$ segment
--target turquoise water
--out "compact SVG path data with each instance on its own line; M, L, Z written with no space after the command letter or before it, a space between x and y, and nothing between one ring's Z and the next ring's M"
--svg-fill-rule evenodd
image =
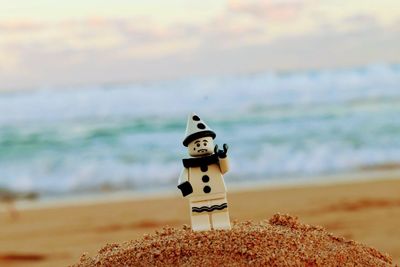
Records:
M54 88L29 92L5 93L0 95L0 186L20 190L33 190L45 194L67 194L71 192L97 191L102 188L146 190L176 186L182 158L187 156L182 143L187 115L193 111L199 114L217 133L216 143L229 143L232 169L227 176L228 183L239 181L258 181L356 170L365 167L400 163L400 65L374 65L351 69L282 73L261 73L249 75L190 79L149 84L139 84L119 86L96 86L84 88Z

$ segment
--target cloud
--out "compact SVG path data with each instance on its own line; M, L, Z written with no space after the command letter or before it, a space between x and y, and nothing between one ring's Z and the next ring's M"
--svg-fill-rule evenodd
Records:
M177 33L171 28L152 24L140 18L106 18L95 17L86 19L41 23L25 20L5 21L0 21L0 35L1 39L0 44L14 45L17 47L28 46L32 46L36 44L43 45L46 43L60 49L74 49L78 50L84 47L89 47L95 50L97 46L101 48L107 46L117 46L122 43L127 42L133 43L139 45L148 45L159 41L170 40L177 37Z
M354 15L344 17L341 22L345 27L351 30L356 29L362 28L364 29L379 28L380 26L379 22L376 17L371 14L362 13L358 13L356 14L352 14Z
M1 87L10 86L25 87L29 85L34 87L41 86L55 87L65 85L70 85L118 83L159 79L171 79L196 75L214 75L261 71L268 70L290 70L295 69L341 67L379 62L399 62L400 32L386 29L368 28L356 32L324 31L315 32L310 34L279 38L267 43L242 45L229 49L211 44L198 46L194 45L171 50L152 57L130 56L129 43L124 44L125 48L119 51L111 47L90 50L55 50L50 52L44 48L32 47L19 51L22 62L19 66L18 71L12 74L0 75ZM138 49L135 45L132 50Z
M283 21L290 21L296 19L306 6L309 1L305 0L251 0L247 1L231 0L228 4L228 10L235 13L241 14L245 14L256 17L270 20Z
M0 21L0 90L11 88L23 88L54 87L70 85L114 83L178 78L193 75L226 74L278 69L316 68L334 66L356 65L381 61L400 61L398 50L400 37L398 24L382 26L371 13L357 13L331 21L328 17L311 17L308 22L313 26L306 31L296 28L305 13L310 14L307 10L312 0L280 0L252 1L230 1L224 10L206 21L198 22L194 20L165 25L155 22L148 17L91 17L50 22L22 20ZM271 27L280 31L271 38Z
M46 24L32 20L28 20L24 19L26 20L16 20L0 21L0 33L3 32L18 32L37 31L42 29L46 26L44 25Z

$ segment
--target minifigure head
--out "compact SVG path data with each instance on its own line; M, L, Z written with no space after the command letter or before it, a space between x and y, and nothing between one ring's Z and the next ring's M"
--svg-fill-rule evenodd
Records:
M207 137L202 137L194 140L188 144L188 152L190 156L196 157L200 157L210 155L214 152L214 145L213 138L210 136L205 136Z

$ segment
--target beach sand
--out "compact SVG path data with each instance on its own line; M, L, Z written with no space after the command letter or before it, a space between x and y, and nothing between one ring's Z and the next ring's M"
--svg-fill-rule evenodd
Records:
M93 256L108 243L120 243L140 238L146 233L153 233L167 225L181 229L183 224L189 224L188 203L177 195L176 197L156 197L152 199L121 200L108 203L87 203L23 210L17 220L13 220L5 213L0 213L0 266L61 266L65 266L77 263L84 251ZM335 235L354 240L389 254L396 264L400 264L400 179L386 179L383 175L380 180L318 185L289 186L272 188L260 186L256 188L230 192L228 196L231 219L240 221L251 220L257 222L268 219L278 212L297 216L302 223L322 226Z
M328 232L321 227L303 224L295 217L289 215L275 214L271 219L258 223L248 221L239 223L235 221L231 230L227 231L221 230L197 232L192 231L190 227L185 226L181 229L166 227L154 234L146 235L142 238L121 244L109 244L100 250L98 254L93 257L89 257L85 254L80 258L80 262L72 267L121 266L217 266L345 266L361 266L365 267L392 266L392 259L387 255L381 253L375 249L368 247L354 241L349 241L341 237L337 237Z

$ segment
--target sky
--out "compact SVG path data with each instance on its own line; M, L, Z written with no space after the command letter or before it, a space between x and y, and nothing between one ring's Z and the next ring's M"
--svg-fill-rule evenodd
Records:
M341 68L369 64L400 63L400 0L246 0L204 0L200 1L180 0L150 0L144 1L122 0L73 0L65 1L43 0L0 0L0 91L50 88L55 89L83 86L166 80L208 75L230 75L269 71L290 71L302 69Z

